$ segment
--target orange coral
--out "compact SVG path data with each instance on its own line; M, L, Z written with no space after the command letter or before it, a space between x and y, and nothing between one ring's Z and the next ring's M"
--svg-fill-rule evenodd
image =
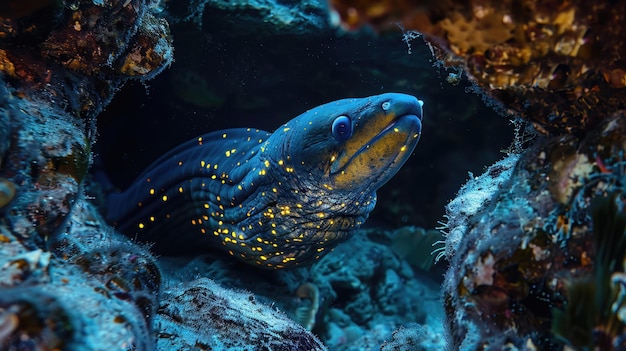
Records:
M502 102L506 107L535 123L540 131L579 133L590 129L612 112L625 107L626 93L626 46L623 41L623 34L626 30L626 2L590 1L581 0L569 1L544 0L540 1L484 0L461 1L457 0L426 1L410 0L330 0L342 26L350 30L367 24L378 30L393 28L400 24L404 29L422 32L434 48L434 54L447 65L454 66L461 64L469 75L482 89Z

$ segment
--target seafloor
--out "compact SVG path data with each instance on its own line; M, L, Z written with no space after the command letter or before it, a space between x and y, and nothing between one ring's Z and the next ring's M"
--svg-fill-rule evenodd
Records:
M624 42L626 1L517 2L513 1L285 1L7 0L0 4L0 289L0 350L626 350L626 160L626 70ZM263 270L236 260L219 250L172 255L155 251L151 243L116 232L115 223L107 223L107 196L127 189L150 163L181 143L208 132L243 127L272 131L304 111L333 100L378 95L387 92L410 93L424 102L421 139L407 162L377 193L377 205L361 229L314 263L291 269Z

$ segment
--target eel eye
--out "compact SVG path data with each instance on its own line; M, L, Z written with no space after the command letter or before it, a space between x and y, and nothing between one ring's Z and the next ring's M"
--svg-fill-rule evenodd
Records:
M346 116L339 116L333 121L332 128L332 133L335 139L339 141L343 141L348 139L352 133L352 127L351 120Z

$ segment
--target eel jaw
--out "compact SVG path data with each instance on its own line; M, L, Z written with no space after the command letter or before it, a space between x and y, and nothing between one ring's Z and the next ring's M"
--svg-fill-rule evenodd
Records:
M347 190L364 189L374 191L384 184L395 174L408 158L414 149L421 135L421 119L416 115L408 114L394 118L376 134L358 147L352 154L348 153L349 148L344 148L339 155L331 160L330 176L333 181L335 189L343 189Z

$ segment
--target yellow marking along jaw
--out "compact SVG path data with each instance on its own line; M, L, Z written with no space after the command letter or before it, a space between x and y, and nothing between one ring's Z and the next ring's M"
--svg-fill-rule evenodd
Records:
M331 157L331 165L330 174L335 189L350 189L368 184L371 189L375 190L384 184L395 174L408 158L413 151L420 137L422 128L421 119L421 101L416 99L407 106L393 109L387 113L378 113L366 119L357 122L358 126L351 137L343 144L337 155ZM402 114L396 114L396 110Z

